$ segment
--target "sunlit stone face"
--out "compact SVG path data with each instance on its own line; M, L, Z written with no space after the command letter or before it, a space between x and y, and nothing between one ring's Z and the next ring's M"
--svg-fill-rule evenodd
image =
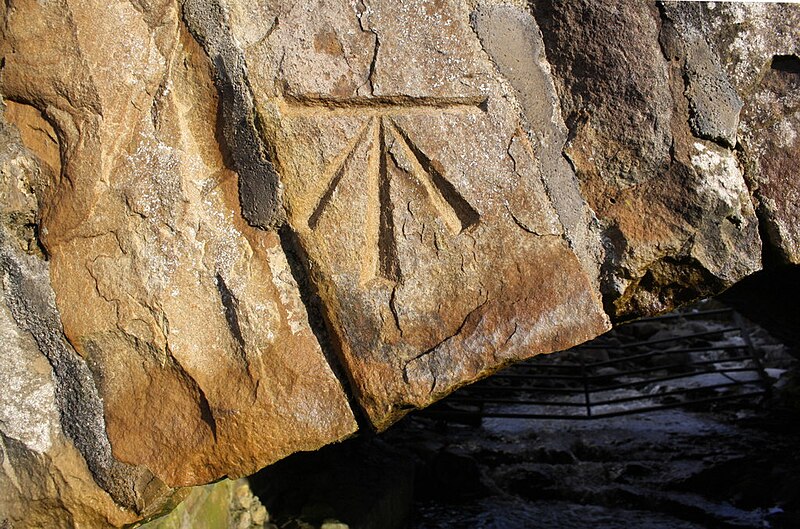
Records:
M385 2L341 4L322 11L306 5L275 14L278 23L268 36L246 48L245 58L253 72L254 97L283 187L289 225L301 249L335 341L363 407L377 426L386 426L411 406L423 405L505 362L542 352L562 349L604 330L605 318L585 273L565 241L562 225L548 198L531 141L513 94L497 75L470 25L468 10L458 2Z

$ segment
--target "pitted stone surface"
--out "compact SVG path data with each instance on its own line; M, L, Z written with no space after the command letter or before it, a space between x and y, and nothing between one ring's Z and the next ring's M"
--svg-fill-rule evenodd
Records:
M759 269L761 246L757 219L738 159L729 144L735 140L736 95L729 92L734 80L720 81L723 71L712 69L723 62L711 54L702 36L684 32L672 19L672 9L694 9L700 3L639 3L622 8L615 1L549 0L533 3L534 14L543 32L547 57L551 63L566 123L571 131L564 152L574 168L584 197L599 220L605 252L601 269L601 289L607 311L615 321L669 309L676 301L708 295ZM706 165L693 163L698 143L725 162ZM718 107L729 113L727 118L708 106L709 92L728 96L728 105L720 99ZM697 121L701 116L714 119ZM727 146L718 148L716 140Z
M41 239L49 257L50 275L66 338L88 365L104 406L105 424L114 457L124 463L143 466L172 487L205 483L226 475L246 475L298 449L312 449L348 436L357 428L345 394L319 347L276 233L263 232L249 226L240 215L236 174L228 167L213 127L219 107L208 60L180 22L178 6L163 2L142 13L129 4L81 2L43 6L20 1L8 8L4 44L17 52L6 56L3 85L5 95L15 100L6 116L20 131L23 142L43 161ZM28 21L42 17L77 40L64 51L60 40L37 38ZM73 77L61 67L71 61L88 71ZM53 132L41 141L31 141L44 122ZM38 57L42 64L33 70L27 65ZM60 169L52 154L63 153ZM105 22L94 29L99 15ZM60 62L48 60L65 53Z

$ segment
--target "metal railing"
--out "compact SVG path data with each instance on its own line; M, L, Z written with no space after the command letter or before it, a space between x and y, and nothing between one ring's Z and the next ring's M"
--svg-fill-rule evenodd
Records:
M426 416L471 422L486 417L530 419L598 419L736 399L751 399L768 395L772 382L765 370L761 352L754 346L746 325L735 310L722 309L677 313L639 320L626 325L626 332L612 331L590 342L561 353L540 356L520 363L488 378L461 389L442 401L420 413ZM648 340L630 338L632 326L655 323L670 324L669 336L659 334ZM691 321L704 321L706 329L692 332L683 332Z

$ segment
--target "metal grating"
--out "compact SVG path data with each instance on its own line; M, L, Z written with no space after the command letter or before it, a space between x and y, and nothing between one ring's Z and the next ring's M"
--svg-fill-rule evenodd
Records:
M713 310L695 310L639 320L582 345L558 354L538 356L464 388L420 413L426 416L449 420L474 422L486 417L526 419L598 419L738 399L751 399L768 395L772 382L765 370L760 351L754 346L746 325L738 313L728 308ZM658 330L646 339L638 339L640 329Z

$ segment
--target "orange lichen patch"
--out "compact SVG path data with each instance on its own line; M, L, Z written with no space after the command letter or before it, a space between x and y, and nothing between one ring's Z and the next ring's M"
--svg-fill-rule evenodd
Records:
M317 34L314 39L314 47L316 51L326 53L330 55L342 55L344 51L340 42L335 32L329 30L327 31L323 31Z

